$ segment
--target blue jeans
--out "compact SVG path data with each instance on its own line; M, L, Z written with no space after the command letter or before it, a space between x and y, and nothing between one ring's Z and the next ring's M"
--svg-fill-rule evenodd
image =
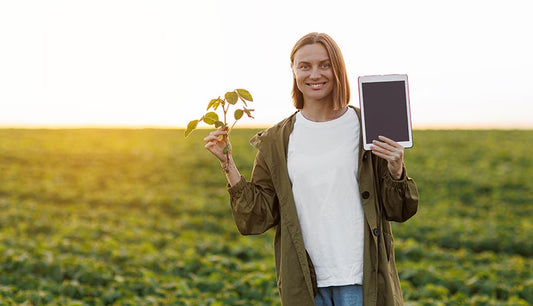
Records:
M315 306L363 306L363 293L361 285L348 285L346 286L342 286L322 287L318 288L318 292L315 298Z

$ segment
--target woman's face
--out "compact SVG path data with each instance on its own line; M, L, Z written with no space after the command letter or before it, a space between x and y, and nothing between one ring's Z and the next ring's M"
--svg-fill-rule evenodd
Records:
M331 102L332 96L334 77L330 59L324 46L320 43L304 45L294 53L294 61L292 69L297 85L298 89L302 92L304 100L304 107L306 102Z

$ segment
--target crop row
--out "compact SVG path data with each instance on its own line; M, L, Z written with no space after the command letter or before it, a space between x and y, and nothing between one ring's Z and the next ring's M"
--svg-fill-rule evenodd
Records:
M193 133L186 142L177 130L0 130L0 304L13 305L279 305L272 250L272 232L256 237L242 237L237 233L229 208L224 176L215 160L201 147L201 131ZM415 147L406 151L406 163L409 175L417 181L420 192L420 207L416 217L403 224L394 224L396 256L406 304L421 305L525 305L533 303L533 239L532 216L533 164L530 155L531 131L511 131L503 137L501 131L415 131ZM237 164L245 176L249 176L255 152L247 143L254 130L235 130L231 136Z

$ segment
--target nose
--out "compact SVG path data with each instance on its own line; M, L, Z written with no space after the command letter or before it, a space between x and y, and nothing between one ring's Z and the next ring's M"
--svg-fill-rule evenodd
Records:
M320 71L318 67L312 67L311 72L309 77L312 79L316 79L320 78Z

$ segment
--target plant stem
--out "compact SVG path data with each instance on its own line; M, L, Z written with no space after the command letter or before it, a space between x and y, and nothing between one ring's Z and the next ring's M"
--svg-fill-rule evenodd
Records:
M224 107L226 103L223 103L222 106L224 117L224 125L227 126L227 121L226 123L227 119L226 121L227 112L229 109L229 104L226 109L225 107Z
M224 169L226 173L229 172L229 168L225 168L228 167L229 167L229 143L228 139L229 133L230 132L227 125L227 113L229 109L229 102L226 108L224 107L226 103L225 102L222 106L223 111L224 115L224 128L228 130L228 134L223 136L223 138L225 142L225 148L227 148L226 153L226 166Z

